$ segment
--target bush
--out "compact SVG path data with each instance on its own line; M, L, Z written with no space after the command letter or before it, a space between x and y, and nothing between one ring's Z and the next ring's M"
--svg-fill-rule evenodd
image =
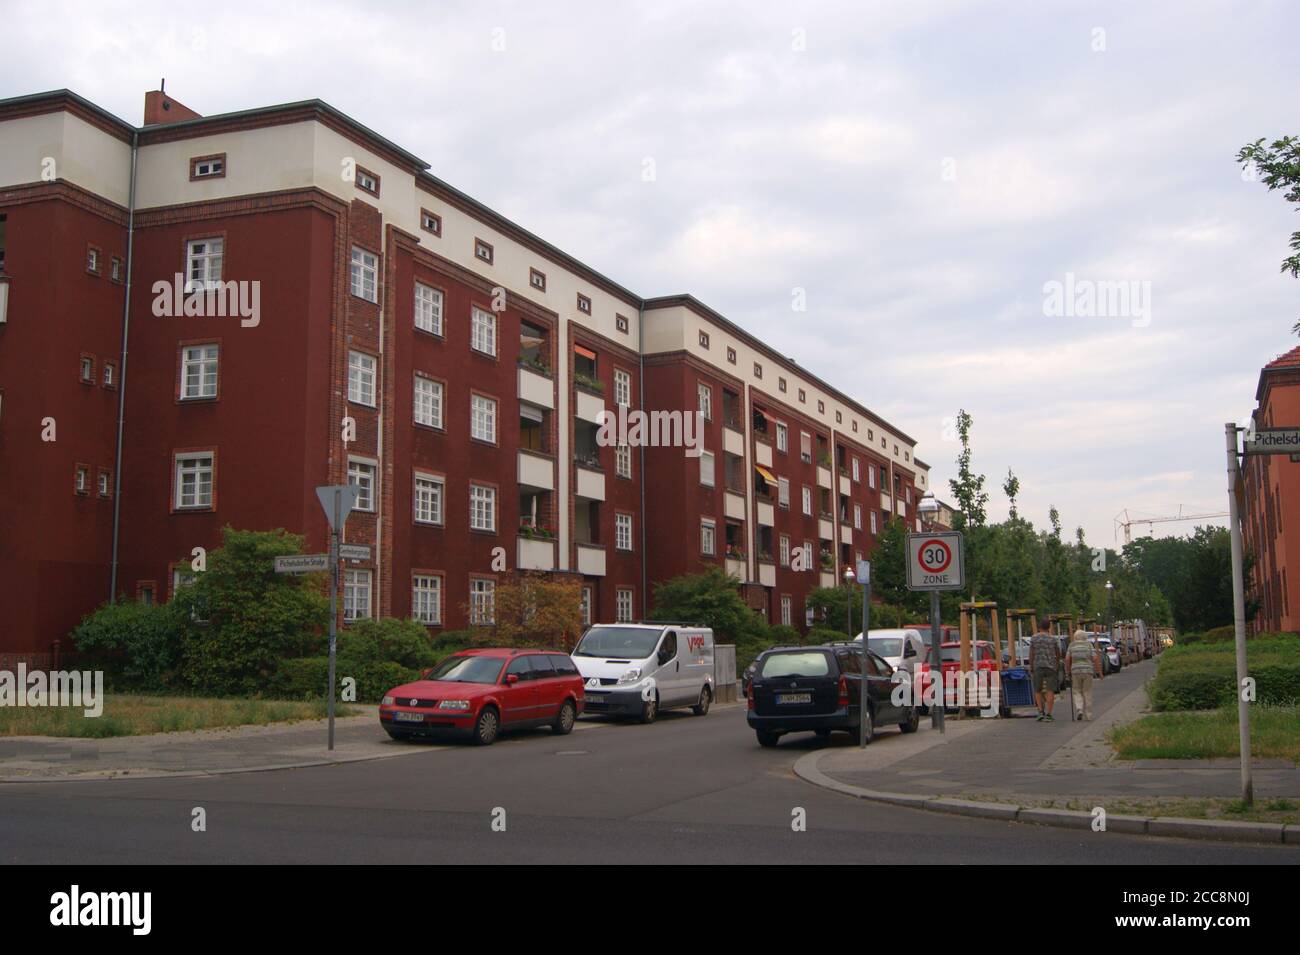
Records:
M417 621L386 618L381 620L365 619L354 621L338 638L337 653L339 657L346 656L359 662L395 662L407 668L421 669L433 666L443 655L436 650L425 626Z
M1231 642L1212 642L1194 641L1170 648L1160 658L1159 668L1148 689L1153 708L1159 711L1212 709L1236 704L1235 648ZM1300 638L1290 634L1259 635L1247 643L1249 673L1256 681L1256 702L1277 705L1293 705L1300 701Z
M77 651L83 655L83 662L95 669L102 669L111 688L115 690L162 691L176 683L180 654L180 620L173 604L146 604L130 601L104 605L85 617L71 635Z
M341 686L343 679L351 678L356 681L356 702L377 704L386 692L396 686L419 679L422 670L407 667L392 661L364 660L336 657L336 685ZM293 700L321 699L325 697L328 684L328 655L291 659L283 662L268 684L273 696Z
M809 645L825 644L835 642L843 642L847 639L845 634L838 630L823 628L811 628L803 642Z
M775 646L782 645L799 645L805 642L804 638L795 627L787 625L777 625L770 628L769 635L769 644Z

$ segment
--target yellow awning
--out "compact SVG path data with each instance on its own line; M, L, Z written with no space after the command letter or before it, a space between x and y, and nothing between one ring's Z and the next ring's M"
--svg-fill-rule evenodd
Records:
M761 465L755 465L755 470L769 483L774 485L778 483L778 480L774 474Z

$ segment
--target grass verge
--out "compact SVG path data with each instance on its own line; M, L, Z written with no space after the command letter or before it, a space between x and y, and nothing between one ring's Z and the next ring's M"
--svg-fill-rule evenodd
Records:
M82 738L105 738L322 719L327 715L325 701L297 702L290 701L106 694L101 716L88 718L81 708L42 707L0 707L0 736L40 736ZM336 707L336 717L355 715L359 710L341 704Z
M1108 735L1119 759L1190 759L1239 757L1237 714L1235 707L1224 707L1216 710L1155 713L1114 729ZM1251 753L1255 758L1282 758L1300 765L1300 706L1275 706L1256 704L1251 707Z

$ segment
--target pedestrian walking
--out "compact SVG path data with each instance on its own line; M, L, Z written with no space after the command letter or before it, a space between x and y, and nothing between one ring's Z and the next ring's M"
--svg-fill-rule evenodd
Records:
M1073 709L1078 720L1092 720L1092 695L1094 678L1098 680L1103 678L1100 653L1084 630L1076 630L1067 648L1067 657L1070 670Z
M1029 644L1029 664L1035 701L1039 709L1038 721L1054 721L1053 713L1055 695L1059 690L1059 679L1058 675L1062 660L1059 640L1047 631L1045 619L1037 621L1037 629Z

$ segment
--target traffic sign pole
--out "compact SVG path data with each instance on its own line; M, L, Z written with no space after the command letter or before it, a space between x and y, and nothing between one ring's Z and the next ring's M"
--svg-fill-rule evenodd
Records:
M335 742L336 651L337 631L337 605L339 566L339 527L341 523L341 492L336 489L334 493L333 508L333 516L330 546L330 609L328 663L328 689L327 704L328 726L328 750L333 751Z
M1238 719L1242 802L1248 805L1253 804L1253 782L1251 773L1250 738L1250 717L1247 703L1243 699L1244 681L1248 674L1245 634L1245 615L1243 569L1243 547L1240 519L1239 495L1242 491L1241 472L1237 455L1238 440L1236 423L1228 422L1225 426L1228 476L1230 537L1236 661Z
M931 643L930 661L931 673L931 726L944 733L946 692L943 680L941 640L941 612L939 591L957 591L965 588L963 537L960 531L942 531L923 534L908 534L907 539L907 588L912 591L930 591Z
M863 590L862 629L862 662L860 680L860 695L859 744L861 749L867 745L866 731L867 705L869 701L867 661L869 626L869 609L871 589L870 564L866 561L858 561L858 574Z
M945 733L945 720L944 705L946 697L942 680L942 661L940 643L941 623L940 612L940 593L935 590L930 592L931 640L931 691L932 695L931 712L932 728L937 729L941 734Z

